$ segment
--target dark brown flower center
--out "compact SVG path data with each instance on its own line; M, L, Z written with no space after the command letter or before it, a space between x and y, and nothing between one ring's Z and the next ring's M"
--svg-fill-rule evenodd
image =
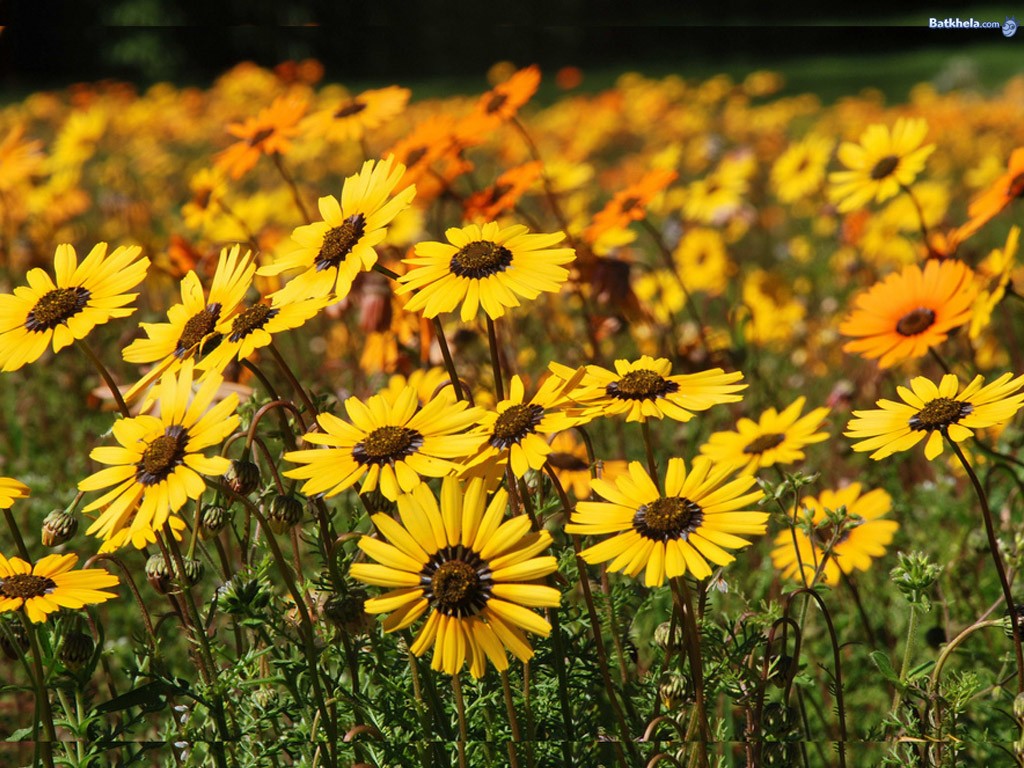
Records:
M512 252L505 247L489 241L478 241L467 244L452 256L450 264L450 271L457 276L475 279L481 279L496 273L501 272L508 268L513 258Z
M339 109L334 113L334 117L337 119L348 117L359 113L363 111L367 108L366 104L356 99L351 101Z
M939 397L928 402L913 416L908 420L911 431L932 431L938 429L942 430L955 423L973 411L973 407L971 403L943 397Z
M252 306L233 320L231 333L229 337L232 342L238 342L256 330L261 329L267 322L278 314L279 310L263 303Z
M424 588L424 595L437 610L446 615L460 618L476 615L483 609L490 598L493 584L489 567L476 552L460 545L455 547L446 547L433 555L420 573L421 584Z
M934 311L928 308L923 307L919 307L903 315L897 323L896 328L897 332L904 336L912 336L922 333L934 324L936 316Z
M322 245L314 261L317 271L322 271L329 268L338 266L351 252L365 233L366 219L361 212L349 217L340 225L329 230L325 233Z
M620 205L620 210L625 213L629 212L641 202L640 198L635 196L631 196L624 199Z
M359 443L354 446L352 453L354 459L362 464L373 464L380 465L391 463L410 455L418 450L423 444L423 437L417 430L396 426L382 426L373 430Z
M559 470L570 471L583 471L589 469L589 464L577 455L566 452L552 452L548 457L548 461L552 467Z
M56 583L51 579L46 577L32 574L16 574L0 580L0 596L7 598L18 598L27 599L46 595L57 587Z
M264 128L259 131L250 138L247 143L250 147L254 147L260 144L274 134L275 130L274 128Z
M191 317L186 323L175 346L174 355L179 358L183 358L213 332L218 321L222 305L218 303L212 303Z
M1007 192L1008 197L1015 198L1024 197L1024 173L1020 173L1013 178L1010 182Z
M26 329L33 332L39 332L50 330L63 323L84 309L90 297L90 293L87 289L80 287L60 288L49 291L40 298L29 312L24 323Z
M405 159L405 164L407 168L410 168L419 162L425 156L428 151L426 147L418 147L408 152Z
M141 485L154 485L160 483L169 476L174 469L182 463L186 454L186 447L189 437L187 429L180 425L173 425L166 428L165 434L158 437L148 444L140 460L137 464L136 479Z
M766 433L759 436L742 449L745 454L759 454L776 447L782 443L785 439L785 435L778 433Z
M703 510L698 504L684 497L669 497L658 499L637 509L633 519L633 528L644 538L662 542L681 538L685 539L703 524Z
M197 190L193 198L193 204L200 209L205 210L208 206L211 200L213 192L212 188L204 188Z
M617 381L609 383L606 387L606 392L609 396L624 400L653 400L678 391L679 387L678 383L666 379L655 372L647 369L641 369L632 371L624 375Z
M870 173L871 179L878 181L887 177L895 171L899 164L900 158L895 155L887 155L878 161L872 169Z
M528 434L533 433L543 416L544 410L542 406L534 404L517 404L509 407L499 415L495 423L490 440L491 445L500 449L506 448L513 444L518 443Z
M508 99L507 95L503 93L495 93L490 98L485 106L485 110L488 114L492 114L502 108Z

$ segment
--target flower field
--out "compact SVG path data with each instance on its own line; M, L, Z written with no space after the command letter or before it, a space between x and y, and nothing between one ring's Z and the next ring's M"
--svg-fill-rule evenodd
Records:
M478 94L421 97L401 84L360 90L324 81L322 66L310 59L268 69L241 63L204 88L103 82L35 93L0 108L0 733L0 765L337 766L1024 766L1024 535L1023 531L1024 267L1017 263L1024 179L1024 75L986 92L918 85L898 104L869 89L826 104L813 94L787 95L778 73L697 80L624 74L607 90L588 90L581 70L495 64Z

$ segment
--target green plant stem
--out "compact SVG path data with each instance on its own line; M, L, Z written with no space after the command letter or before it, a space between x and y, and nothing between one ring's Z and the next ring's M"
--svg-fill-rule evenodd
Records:
M123 574L125 582L128 586L138 607L145 626L153 654L157 654L157 638L149 611L136 585L131 571L119 558L112 554L106 553L95 555L87 560L82 570L90 568L93 563L100 560L112 562Z
M659 481L658 467L655 459L651 434L648 421L645 419L640 422L648 469L651 479L660 492L661 485Z
M52 709L46 684L46 680L42 662L41 646L39 642L36 625L28 619L22 611L21 618L25 630L29 637L33 671L32 676L39 722L41 721L45 737L37 742L43 763L49 768L54 767L53 745L56 740L56 736Z
M495 386L495 392L496 400L500 402L505 399L504 388L504 383L500 358L500 353L495 324L495 321L487 314L486 321L491 361Z
M517 746L521 741L521 735L512 696L512 692L508 677L507 671L503 670L500 673L506 710L509 720L512 739L508 744L508 749L509 763L511 768L519 768L519 763L517 753Z
M707 714L704 687L702 654L700 644L700 631L697 625L693 599L685 578L680 576L671 580L671 587L675 593L683 627L690 672L694 688L695 706L695 713L701 733L701 740L698 745L699 762L704 768L709 768L708 745L713 741Z
M288 187L292 195L294 202L306 224L312 223L312 220L302 199L301 194L295 181L284 165L283 161L279 153L275 152L269 155L278 171Z
M331 767L337 765L336 750L338 742L337 724L327 708L321 687L320 676L315 646L313 626L305 601L292 576L289 565L264 516L250 499L236 493L227 486L215 481L207 481L213 483L215 488L241 502L267 533L265 538L271 550L273 557L298 611L302 628L303 649L309 671L312 693L320 715L327 729L329 745L328 755Z
M311 415L315 418L319 414L318 410L282 355L277 348L273 340L268 347L278 366Z
M103 363L91 346L85 339L80 339L76 345L89 359L105 383L122 415L126 418L131 418L131 413L127 405L124 400L119 388Z
M1011 589L1002 560L1000 555L991 512L985 492L976 474L957 443L943 431L943 436L952 449L971 480L980 503L989 546L999 579L1011 624L1017 670L1017 694L1024 693L1024 651L1022 647L1021 627L1017 618L1015 605Z
M459 736L457 743L458 759L460 768L467 768L466 747L468 739L468 735L465 711L465 706L460 678L460 674L456 673L452 678L452 686L458 720Z
M899 676L900 687L896 690L891 708L893 715L896 715L902 702L903 688L906 684L907 678L912 660L915 643L919 617L918 612L914 605L910 605L906 641Z
M226 768L227 762L223 744L231 740L231 736L225 716L222 696L217 687L217 675L208 636L202 624L199 611L190 587L185 581L185 571L183 558L169 523L164 523L163 540L157 535L157 542L161 549L166 562L174 562L175 581L184 597L183 617L199 645L201 662L199 669L205 683L210 689L213 701L211 709L219 738L211 742L210 747L219 768Z
M5 508L3 511L6 523L15 541L15 544L21 558L27 562L31 562L31 558L28 550L12 512L10 508Z

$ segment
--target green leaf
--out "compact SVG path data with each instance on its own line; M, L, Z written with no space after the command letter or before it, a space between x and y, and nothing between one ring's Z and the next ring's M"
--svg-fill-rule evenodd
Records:
M140 707L146 711L153 712L163 709L167 704L165 696L172 694L191 696L188 690L161 680L156 680L129 691L96 707L96 712L101 713L117 712L132 707Z
M883 651L874 651L869 654L872 661L881 673L885 679L902 690L906 687L900 680L899 676L892 666L888 656Z

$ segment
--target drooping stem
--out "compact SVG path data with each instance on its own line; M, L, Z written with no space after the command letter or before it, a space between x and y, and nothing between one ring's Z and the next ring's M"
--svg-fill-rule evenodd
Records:
M999 579L1011 624L1017 668L1017 694L1024 693L1024 651L1022 644L1021 627L1018 621L1012 592L1000 554L991 512L986 494L976 474L957 443L950 438L946 430L942 430L943 436L951 447L972 482L981 507L989 546Z
M121 393L120 389L114 381L111 375L101 360L86 339L80 339L76 345L89 359L105 383L122 415L126 418L130 418L131 414L129 409Z
M291 192L294 202L306 224L312 223L312 220L302 199L301 194L294 179L288 171L283 162L279 153L273 152L270 156L280 174Z

